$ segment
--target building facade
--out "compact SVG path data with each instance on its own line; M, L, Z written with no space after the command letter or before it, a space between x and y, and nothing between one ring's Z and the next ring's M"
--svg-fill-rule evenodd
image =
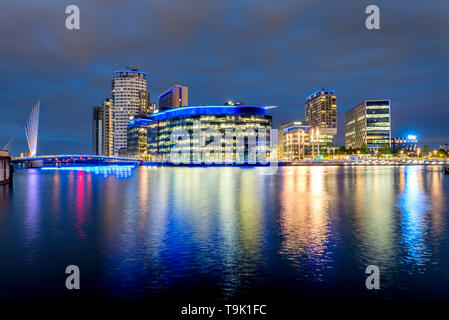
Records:
M440 147L440 149L446 151L444 152L449 152L449 144L443 144L445 145L440 145L439 149Z
M392 151L398 153L402 151L406 154L416 154L418 149L418 142L417 137L413 135L410 135L406 137L395 137L391 139L391 147Z
M337 133L337 98L334 90L322 89L317 91L306 97L305 108L305 119L308 124L313 127L324 128L330 129L326 131L334 134L335 136Z
M127 131L128 121L139 114L141 110L141 100L142 92L147 92L147 73L134 69L127 69L115 71L115 76L112 81L113 116L113 149L114 155L125 155L127 148Z
M149 123L148 119L144 118L136 118L131 121L128 127L127 134L128 143L127 144L127 156L137 158L141 160L147 161L149 160L148 147L148 131Z
M92 136L92 153L95 155L102 155L103 153L102 143L103 133L103 116L102 107L100 106L94 106L93 109L93 113Z
M139 116L143 116L157 112L157 108L155 103L151 103L150 100L150 95L148 91L141 91L139 97L139 101L140 107Z
M159 111L164 111L170 109L183 107L188 105L188 87L179 85L174 85L168 89L159 96Z
M113 103L112 99L108 98L103 101L102 109L103 117L102 147L103 155L108 156L114 156L113 147L114 128L113 123Z
M295 161L304 159L308 157L320 157L329 154L333 146L334 128L325 128L313 127L301 121L293 121L282 124L278 129L278 159L281 161Z
M259 106L188 106L159 112L144 118L137 118L130 121L128 128L128 155L156 162L172 162L172 151L180 152L186 161L191 163L200 162L228 163L237 162L252 162L253 156L263 152L263 157L269 157L270 143L270 130L272 126L272 117L266 112L269 107ZM146 135L146 148L144 148Z
M365 145L372 150L377 150L384 146L391 146L391 131L390 100L367 100L345 113L345 147L355 149L360 148Z

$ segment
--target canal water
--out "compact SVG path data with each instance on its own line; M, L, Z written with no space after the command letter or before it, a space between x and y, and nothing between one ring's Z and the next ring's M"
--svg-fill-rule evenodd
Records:
M300 296L316 298L331 297L384 298L449 298L449 177L441 174L438 167L405 166L401 167L280 167L274 175L264 174L271 168L203 168L161 167L117 168L93 167L71 170L39 169L18 169L15 173L13 186L0 186L0 298L69 298L73 297L135 299L158 297L192 297L199 295L220 301L259 296L267 297ZM77 264L81 273L81 289L75 293L65 288L65 267ZM367 265L377 265L380 270L380 290L366 290Z

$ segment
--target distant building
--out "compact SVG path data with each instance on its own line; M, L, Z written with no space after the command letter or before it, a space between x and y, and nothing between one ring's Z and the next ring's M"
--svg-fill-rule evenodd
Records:
M390 104L390 100L367 100L345 113L345 147L355 149L359 148L364 144L372 150L377 150L384 146L391 146Z
M402 151L405 153L416 153L417 151L418 145L418 141L416 136L410 135L407 138L403 137L395 137L391 139L391 147L393 152L398 152Z
M174 85L168 89L159 96L159 111L162 111L170 109L183 107L188 105L188 87L179 85Z
M140 116L144 116L155 112L157 108L156 109L156 104L150 102L150 95L148 91L141 91L139 94L139 103L140 107L139 114Z
M102 107L100 106L96 106L94 107L93 108L93 116L92 137L92 153L95 155L99 155L103 154L102 144L103 130L103 118Z
M322 89L317 91L306 97L305 108L305 119L308 124L313 127L324 128L331 129L327 130L334 135L338 134L337 133L337 98L334 90Z
M449 152L449 144L443 144L445 145L440 145L440 149L444 150L445 152Z
M179 147L190 157L190 161L194 161L194 152L203 156L206 151L210 150L211 146L207 146L212 142L211 136L204 136L204 144L200 144L199 138L194 136L194 130L204 135L208 129L217 129L221 137L222 144L219 148L224 160L225 155L232 156L227 161L236 161L237 154L243 154L241 161L246 162L253 155L245 138L261 129L266 136L266 151L269 152L270 136L270 130L272 126L272 116L266 112L269 107L263 106L236 106L224 105L222 106L194 106L175 108L148 115L147 117L134 119L129 122L128 131L128 155L136 158L159 162L170 162L170 154L175 146ZM191 137L176 142L171 140L171 135L173 131L180 128L186 129ZM261 148L262 141L256 140L256 148ZM231 133L231 137L226 135L227 131ZM247 129L255 131L247 133ZM236 141L244 141L241 145ZM199 161L206 161L202 157Z
M333 146L334 128L325 128L313 127L302 121L293 121L282 124L278 129L278 143L279 147L278 154L278 159L281 161L294 161L303 159L307 156L317 157L330 152L330 148Z
M114 156L113 145L114 132L113 119L113 103L112 99L108 98L103 101L102 110L103 116L102 145L102 149L103 155L108 156Z
M129 68L127 69L115 71L115 75L112 81L113 116L113 126L114 130L113 145L113 149L114 155L126 155L127 145L127 131L128 121L133 117L138 115L141 110L141 92L147 92L147 73L133 68Z
M230 100L228 101L227 101L223 104L225 105L229 105L242 106L246 104L243 102L235 102Z

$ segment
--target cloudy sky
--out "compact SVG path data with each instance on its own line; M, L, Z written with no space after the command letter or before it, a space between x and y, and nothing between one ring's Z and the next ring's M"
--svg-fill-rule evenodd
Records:
M338 97L339 130L337 142L344 143L344 113L364 99L392 99L392 130L395 137L414 133L424 142L435 146L449 142L449 1L431 0L388 1L384 0L167 0L135 1L129 0L61 1L1 0L0 6L0 149L15 135L9 150L16 154L27 149L23 126L35 100L41 100L41 117L38 154L89 153L91 149L91 108L110 95L112 77L115 70L127 66L137 67L149 73L149 90L154 103L161 91L175 83L189 86L189 104L218 104L230 99L256 105L279 105L272 113L276 128L281 122L304 119L304 102L307 95L322 87L335 89ZM365 8L370 4L379 5L381 13L381 29L369 31L365 29ZM65 27L65 7L71 4L79 5L81 15L81 29L69 31Z

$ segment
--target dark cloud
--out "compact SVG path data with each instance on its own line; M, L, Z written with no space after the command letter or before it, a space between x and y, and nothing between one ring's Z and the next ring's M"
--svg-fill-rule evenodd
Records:
M42 105L39 153L89 153L91 146L91 108L110 95L111 78L115 69L127 66L135 66L149 72L149 88L154 102L161 90L176 82L190 86L190 104L213 104L233 99L253 104L279 105L273 115L275 126L287 120L304 118L304 98L317 88L326 87L336 89L339 100L339 143L344 141L344 112L364 99L391 98L393 111L393 135L404 135L412 131L429 143L435 145L449 141L448 117L449 31L449 3L435 0L398 2L378 0L376 4L381 8L381 31L367 31L364 27L365 9L372 1L328 0L175 0L131 1L121 0L45 1L5 0L0 3L0 117L0 148L16 133L11 149L16 153L25 150L24 123L34 101L40 98ZM65 30L65 6L77 3L81 12L81 31Z

